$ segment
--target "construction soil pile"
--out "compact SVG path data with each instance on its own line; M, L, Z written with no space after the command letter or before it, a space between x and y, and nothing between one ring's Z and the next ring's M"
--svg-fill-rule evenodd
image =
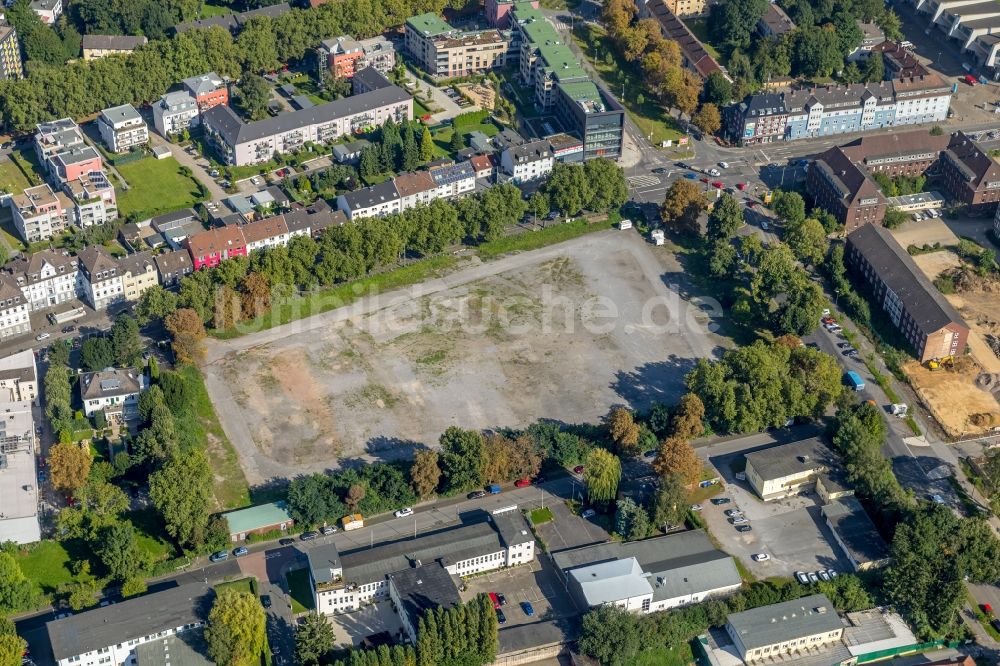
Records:
M956 359L953 366L931 370L914 361L904 364L903 368L917 394L950 438L958 438L983 434L1000 425L1000 403L990 390L1000 386L997 376L984 372L981 365L971 356L964 356ZM980 379L984 376L990 380L986 383Z

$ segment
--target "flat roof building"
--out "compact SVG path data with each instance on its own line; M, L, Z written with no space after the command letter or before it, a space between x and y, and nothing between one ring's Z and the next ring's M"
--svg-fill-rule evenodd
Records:
M388 574L390 598L400 611L400 618L411 643L415 645L417 640L417 628L420 620L427 611L439 608L449 609L458 606L462 603L454 577L445 568L440 561Z
M841 463L832 450L818 438L810 438L805 440L773 446L746 454L746 478L756 493L765 501L779 499L817 488L825 499L840 497L851 493L839 481Z
M821 507L821 512L834 535L836 541L851 563L855 571L863 571L886 566L889 561L889 548L859 501L853 497L844 497Z
M36 364L33 351L29 349L0 359L0 445L0 516L0 542L9 541L22 544L37 542L41 537L38 515L38 490L37 485L35 435L32 405L37 404L38 388Z
M735 644L740 657L748 663L760 662L771 658L780 659L782 655L803 654L840 642L844 630L844 626L828 598L820 593L794 600L728 615L726 631Z

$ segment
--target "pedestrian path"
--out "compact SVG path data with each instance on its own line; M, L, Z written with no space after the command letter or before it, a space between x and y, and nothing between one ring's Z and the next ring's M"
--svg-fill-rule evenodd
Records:
M634 188L651 186L660 184L661 180L657 177L653 175L644 174L642 175L632 176L627 178L629 185Z

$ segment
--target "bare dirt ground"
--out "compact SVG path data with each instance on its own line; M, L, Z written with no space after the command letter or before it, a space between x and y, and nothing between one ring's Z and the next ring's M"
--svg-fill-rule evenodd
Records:
M725 341L704 329L709 318L667 286L668 274L680 270L670 252L648 245L635 233L604 232L536 251L477 265L411 289L401 296L387 295L312 318L234 340L210 343L205 380L227 434L236 446L251 485L275 477L336 467L346 458L407 458L415 447L433 446L448 426L479 429L524 426L542 417L570 423L597 422L616 403L643 409L655 401L674 401L683 391L683 377L697 358L716 354Z
M905 249L910 245L922 246L926 244L931 245L939 242L942 246L957 245L959 239L940 218L920 221L908 221L890 232L901 246Z
M927 277L933 281L938 275L945 271L959 267L961 263L957 255L948 249L936 252L913 256L911 257L917 265L924 273Z
M905 364L904 369L914 389L928 407L932 414L949 436L958 437L984 433L993 426L1000 424L1000 406L993 394L977 386L976 380L982 372L980 365L971 357L961 357L956 360L954 369L930 370L914 361Z

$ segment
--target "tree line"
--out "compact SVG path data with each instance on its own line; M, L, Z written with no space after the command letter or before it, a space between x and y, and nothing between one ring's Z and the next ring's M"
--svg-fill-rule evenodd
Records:
M132 53L118 57L62 64L68 47L60 46L60 58L34 56L34 50L28 52L27 78L0 80L0 128L22 132L31 130L38 123L61 117L83 118L107 107L128 103L139 106L155 101L173 85L182 79L211 71L236 80L246 74L273 71L282 64L301 60L322 40L333 35L350 34L359 39L372 37L416 14L427 12L439 13L446 3L441 0L395 0L388 2L369 0L345 0L337 3L327 3L313 9L295 9L275 18L263 16L251 19L235 39L228 30L218 27L186 31L170 39L156 40Z

